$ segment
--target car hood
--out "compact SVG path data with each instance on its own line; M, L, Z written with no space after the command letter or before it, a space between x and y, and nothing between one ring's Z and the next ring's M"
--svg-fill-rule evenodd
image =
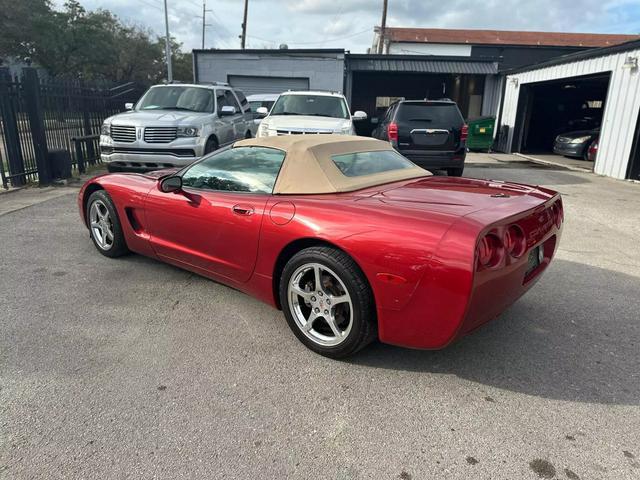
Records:
M552 198L555 192L538 187L499 181L431 176L394 185L368 196L366 201L380 202L398 208L404 208L447 213L457 216L464 216L480 210L494 210L502 216L513 214L536 206Z
M589 136L598 134L599 130L595 130L591 129L593 130L580 130L563 133L557 136L567 138L577 138L585 136Z
M105 122L117 125L140 126L156 125L175 126L186 126L197 125L212 114L211 113L168 110L155 110L151 111L134 111L122 113L108 118Z
M275 115L266 117L263 121L267 122L270 129L312 130L314 129L323 130L328 130L337 131L350 125L350 120L337 118L312 116L294 115Z

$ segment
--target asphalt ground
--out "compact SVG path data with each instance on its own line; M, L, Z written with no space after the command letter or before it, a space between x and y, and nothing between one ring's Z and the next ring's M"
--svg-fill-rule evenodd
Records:
M72 192L0 216L0 479L238 478L423 479L640 479L640 185L536 165L471 156L466 175L546 185L563 192L567 219L558 255L539 283L497 320L443 351L415 351L375 343L348 361L333 361L307 351L290 332L281 313L235 290L136 254L113 261L97 254L79 218Z

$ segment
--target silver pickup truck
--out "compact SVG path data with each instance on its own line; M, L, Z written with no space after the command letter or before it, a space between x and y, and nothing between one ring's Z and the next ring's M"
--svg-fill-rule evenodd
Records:
M107 118L102 126L100 139L101 161L106 163L109 171L148 171L156 169L188 165L206 154L240 139L255 136L257 126L244 94L226 84L217 83L210 85L180 84L157 85L150 88L135 105L126 103L127 112Z

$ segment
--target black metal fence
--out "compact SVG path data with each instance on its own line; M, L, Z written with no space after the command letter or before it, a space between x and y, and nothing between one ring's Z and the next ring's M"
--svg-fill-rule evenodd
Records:
M17 77L12 76L7 68L0 68L0 175L3 187L18 186L37 181L43 186L51 182L51 171L48 162L48 152L54 150L67 150L71 155L73 167L82 173L86 166L99 162L98 140L102 123L109 116L124 110L124 102L136 102L143 91L142 87L132 83L116 86L75 81L40 79L35 68L24 68L21 75Z

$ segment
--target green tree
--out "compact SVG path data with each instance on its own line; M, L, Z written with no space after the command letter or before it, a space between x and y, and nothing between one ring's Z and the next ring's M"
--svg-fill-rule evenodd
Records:
M166 68L164 62L164 40L149 30L124 24L117 16L106 10L87 11L77 0L68 0L61 10L54 10L48 0L0 0L0 56L21 58L28 57L54 77L64 77L107 80L119 83L133 81L145 84L155 83L166 78ZM175 80L192 81L191 53L182 53L182 45L172 39L172 46Z

